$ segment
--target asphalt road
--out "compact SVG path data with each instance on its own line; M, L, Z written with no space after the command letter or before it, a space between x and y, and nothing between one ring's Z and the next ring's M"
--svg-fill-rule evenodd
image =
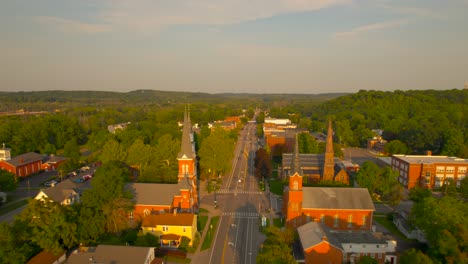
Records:
M214 242L210 254L209 263L255 263L257 254L261 245L266 238L260 231L262 211L264 212L269 206L268 200L264 193L260 191L257 181L253 174L253 162L257 145L255 133L256 129L255 124L248 124L242 131L236 146L232 172L224 177L222 187L217 193L217 200L221 214L218 231L214 234Z

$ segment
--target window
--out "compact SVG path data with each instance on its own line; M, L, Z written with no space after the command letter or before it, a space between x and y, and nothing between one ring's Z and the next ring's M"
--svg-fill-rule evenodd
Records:
M335 214L334 219L334 227L338 227L339 219L339 218L338 214Z
M454 173L455 170L454 167L447 167L446 172L447 173L452 173L450 174Z
M168 226L163 226L162 230L163 228L163 232L167 232L169 230Z
M377 257L378 255L378 259L382 259L382 253L378 253Z
M320 218L321 223L325 223L325 217L323 213L322 215L321 213Z
M130 221L133 221L134 219L134 212L132 211L130 211L130 213L129 217Z
M348 215L348 227L352 227L353 215Z
M186 228L184 226L183 228L183 232L185 233L186 232Z
M445 171L445 167L441 166L437 166L436 169L437 173L444 173Z
M371 253L370 256L371 258L375 258L375 253Z
M362 218L362 225L365 226L367 225L367 215L364 215Z
M458 173L466 173L467 171L467 167L458 167Z
M430 171L426 171L426 177L430 177L431 176L431 172Z

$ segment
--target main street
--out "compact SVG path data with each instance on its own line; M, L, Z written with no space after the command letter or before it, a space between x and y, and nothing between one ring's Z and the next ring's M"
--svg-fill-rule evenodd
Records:
M210 255L209 263L255 263L258 251L265 237L260 231L262 214L268 206L268 201L266 196L260 189L254 175L254 159L257 146L256 127L254 123L248 123L240 133L238 141L236 146L232 169L230 174L225 176L221 189L217 191L216 195L217 203L221 212L219 227L214 236L213 246Z

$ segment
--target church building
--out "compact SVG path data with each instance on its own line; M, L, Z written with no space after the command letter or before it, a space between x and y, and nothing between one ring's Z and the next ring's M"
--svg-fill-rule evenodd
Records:
M370 194L366 188L341 188L319 187L303 187L303 174L300 159L297 137L296 142L291 161L288 178L289 184L285 189L283 196L283 215L287 225L296 228L301 226L311 221L320 222L331 228L337 230L371 230L372 224L372 217L375 210ZM332 161L332 156L326 152L323 179L330 180L334 174L333 166L328 166L327 162ZM331 149L327 145L327 152Z
M197 183L197 160L195 150L195 143L190 119L190 115L186 110L184 114L184 118L182 138L181 149L177 156L178 162L178 182L174 184L144 183L129 183L126 187L133 191L135 202L135 210L130 214L130 218L137 217L141 218L151 214L162 212L172 212L175 210L182 213L193 213L197 211L199 207Z
M349 176L346 167L340 159L334 157L333 140L333 131L330 119L328 127L326 146L326 150L324 154L298 154L298 162L304 178L305 176L304 183L316 183L322 181L331 181L340 182L345 184L349 184ZM291 165L293 157L293 153L284 153L282 160L281 177L286 180L292 169Z

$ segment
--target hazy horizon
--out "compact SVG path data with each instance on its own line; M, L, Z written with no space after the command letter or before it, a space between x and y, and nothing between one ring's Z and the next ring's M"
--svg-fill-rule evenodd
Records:
M243 0L127 1L123 0L41 1L16 0L0 2L0 56L2 63L0 74L0 91L7 92L24 91L81 90L126 92L138 90L150 90L211 93L298 94L352 93L362 90L438 90L461 89L468 80L468 16L468 0L437 1L433 0L369 0L365 1L349 0Z

